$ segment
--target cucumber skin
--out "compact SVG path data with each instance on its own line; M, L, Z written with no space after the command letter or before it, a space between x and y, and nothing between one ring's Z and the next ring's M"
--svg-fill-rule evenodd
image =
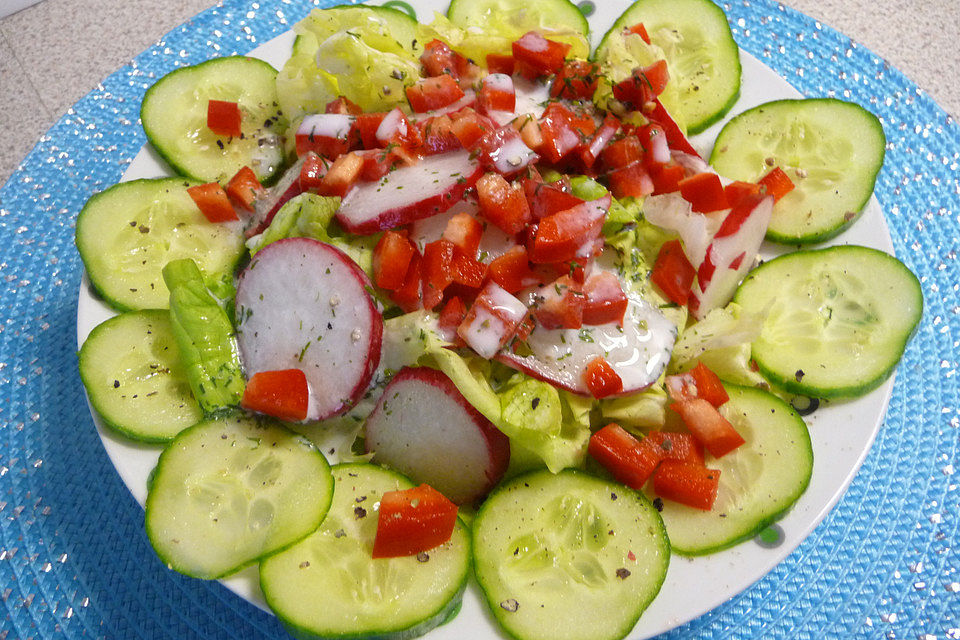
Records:
M857 109L870 116L870 121L875 124L876 129L881 139L881 152L877 166L869 183L869 188L861 202L855 207L858 214L847 220L842 219L838 225L822 231L796 236L779 233L768 229L764 239L774 243L790 245L806 245L822 243L835 237L845 231L858 220L874 192L877 179L885 157L886 141L886 136L882 125L873 113L858 104L834 98L798 98L771 101L754 107L734 116L724 127L717 136L711 155L708 161L712 167L715 163L717 151L722 145L722 139L727 127L755 110L777 105L800 103L809 105L841 103Z
M709 555L728 549L753 538L766 528L780 519L794 506L796 502L805 492L809 484L812 474L808 474L806 481L784 508L759 521L753 529L716 546L702 549L685 549L670 545L673 552L685 557L697 557ZM782 404L792 416L806 424L803 419L790 404L774 395L756 388L732 384L724 382L723 385L732 399L735 394L765 394L777 404ZM808 429L804 429L805 439L804 443L809 451L811 459L813 458L812 445Z
M882 385L895 371L910 340L916 332L923 312L923 298L919 280L904 264L893 256L879 250L853 245L843 245L813 250L805 250L804 253L822 253L833 252L851 247L880 254L886 258L897 262L916 284L917 319L912 330L906 334L898 350L898 356L876 377L862 384L837 387L824 387L798 382L794 376L782 376L764 365L761 361L754 358L760 373L774 385L791 394L831 400L856 398L866 394ZM782 255L761 265L750 272L741 284L734 296L733 301L747 308L740 296L743 289L765 266L798 254L795 252Z
M473 573L472 530L464 521L458 512L457 525L465 535L467 544L471 547L468 553L467 563L456 594L441 608L431 616L407 628L390 631L378 631L366 633L327 635L318 634L295 624L275 613L286 631L297 640L409 640L421 636L429 631L450 621L457 615L462 606L462 599L469 577ZM376 466L370 463L341 463L332 466L331 471L334 475L339 471L354 468L362 470L371 467L387 472L400 478L408 486L400 488L411 488L417 485L406 476L394 470ZM260 588L262 593L266 594L261 581Z
M230 58L237 58L263 65L272 70L276 76L277 71L268 62L248 56L231 56L222 58L213 58L195 65L179 68L158 79L145 93L141 102L140 117L144 132L152 148L175 173L186 178L203 183L209 182L206 177L192 174L163 149L163 145L157 145L153 143L154 137L147 123L150 119L144 118L145 106L149 103L151 95L164 79L180 73L191 72L213 63L217 63ZM283 174L285 167L280 166L270 175L261 180L262 186L269 186L276 182Z

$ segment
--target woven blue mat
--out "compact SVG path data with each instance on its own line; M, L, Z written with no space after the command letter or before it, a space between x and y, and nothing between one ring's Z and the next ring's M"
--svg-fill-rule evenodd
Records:
M154 80L177 66L248 50L290 28L310 7L287 0L228 0L169 34L77 103L43 138L0 192L0 483L0 598L6 613L0 621L0 640L39 638L287 638L277 621L216 584L190 580L165 569L152 553L142 528L143 514L110 465L88 413L76 367L75 322L82 265L72 243L76 214L90 195L116 182L145 140L137 120L141 95ZM960 269L957 262L960 225L960 128L926 94L876 55L816 21L767 0L723 4L739 43L807 95L844 97L866 106L881 118L888 140L887 159L875 189L890 227L896 253L921 278L927 310L901 365L884 426L851 488L830 515L791 556L752 588L664 638L960 638L960 577L956 549L960 494L954 474L960 428L957 369L960 340Z

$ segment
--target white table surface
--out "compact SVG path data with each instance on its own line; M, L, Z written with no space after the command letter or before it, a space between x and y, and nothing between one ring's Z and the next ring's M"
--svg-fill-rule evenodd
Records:
M209 0L46 0L0 19L0 184L4 183L39 138L75 102L94 88L101 80L155 42L162 35L212 4ZM960 46L956 40L960 21L960 0L783 0L785 4L814 17L863 44L904 72L955 118L960 116ZM0 0L0 6L19 2L23 0Z

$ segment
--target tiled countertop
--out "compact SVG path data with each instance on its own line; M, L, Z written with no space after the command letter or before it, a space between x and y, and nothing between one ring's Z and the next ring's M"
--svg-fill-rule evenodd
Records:
M47 0L0 20L0 185L5 181L42 134L74 103L105 77L134 57L162 35L212 4L209 0ZM917 0L786 0L785 4L816 18L860 42L904 72L954 117L960 116L960 48L955 39L960 20L960 1L924 2Z

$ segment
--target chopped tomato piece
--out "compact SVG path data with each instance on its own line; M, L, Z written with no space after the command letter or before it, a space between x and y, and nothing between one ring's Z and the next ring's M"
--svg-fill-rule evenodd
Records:
M460 212L451 217L444 230L442 237L453 243L463 254L472 258L476 256L483 231L483 224L467 212Z
M190 187L186 190L190 196L203 214L209 221L215 223L232 221L239 219L226 193L218 183L214 182Z
M417 487L405 490L384 492L381 497L375 538L372 553L372 558L383 558L409 556L430 550L448 541L452 536L457 520L457 506L443 495L428 485L422 484Z
M468 72L469 62L462 54L455 52L445 43L437 39L433 39L424 46L424 51L421 55L420 59L427 76L435 76L449 75L458 80Z
M242 114L240 109L238 103L218 100L209 100L207 111L207 127L214 133L219 136L234 137L239 137L242 133L241 128Z
M512 51L514 59L518 62L522 62L527 68L537 76L543 76L552 74L560 70L563 65L565 56L571 50L571 45L546 39L534 30L525 34L518 40L512 43Z
M649 173L654 185L654 194L661 194L675 192L679 190L679 182L685 178L685 169L680 165L676 163L658 164L650 167Z
M564 190L560 183L544 183L525 177L523 184L533 221L539 221L549 216L583 204L583 200Z
M477 105L481 112L486 113L493 111L506 111L513 112L516 105L516 96L512 77L505 74L488 74L481 82L477 97Z
M671 460L701 466L705 464L702 445L689 433L679 433L659 431L650 431L644 440L655 446L661 460Z
M301 192L310 191L316 192L320 187L323 177L326 173L329 166L329 163L314 152L309 152L304 156L299 179Z
M517 245L491 261L488 271L489 278L511 294L517 292L536 281L529 264L527 251L523 246Z
M306 419L308 411L309 391L305 373L298 369L288 369L275 371L264 371L254 374L247 383L240 403L243 408L275 417L287 421L302 421Z
M628 301L618 277L610 271L598 271L585 280L583 288L584 300L582 319L584 324L597 325L615 322L622 325L624 315L628 305Z
M453 269L455 245L448 240L443 238L427 244L424 248L423 259L421 265L421 274L423 285L423 307L428 310L432 310L442 301L444 289L452 283L454 278Z
M403 284L395 291L390 294L391 300L399 306L406 314L421 308L421 263L422 259L419 252L415 252L411 258L409 265L403 279Z
M689 372L695 381L697 392L697 396L705 399L715 407L720 407L729 400L729 396L716 373L715 373L699 361L696 366Z
M648 442L648 438L639 440L614 422L597 431L591 436L588 446L588 453L618 481L636 490L641 490L660 462L661 458L655 442Z
M487 67L489 73L502 73L508 75L513 75L515 66L514 56L508 55L491 53L486 56Z
M501 175L494 173L486 173L478 181L476 186L481 215L508 234L513 235L521 231L531 219L529 207L522 191L510 185Z
M553 282L538 288L535 297L534 314L540 325L547 329L576 329L581 327L583 323L582 318L584 303L584 296L581 284L576 282L570 275L564 275Z
M758 183L764 190L765 193L773 196L775 202L779 201L782 197L794 189L795 185L786 173L779 167L775 167L771 171L760 179Z
M332 114L336 114L359 115L363 113L363 109L358 105L354 103L344 96L340 96L327 104L325 108L325 113Z
M730 206L736 206L743 197L760 194L760 185L753 183L741 181L735 181L725 186L724 191L728 202Z
M464 93L454 77L450 75L443 74L438 76L424 78L405 89L409 103L414 112L422 113L447 106L464 97Z
M321 180L318 191L319 195L343 197L359 178L364 162L361 156L354 152L342 155L335 160Z
M653 490L659 496L695 508L708 511L712 509L718 493L720 471L706 468L702 466L669 460L664 460L657 468L653 475Z
M624 167L613 170L606 176L612 195L617 199L628 197L640 198L652 194L655 190L654 182L642 162L636 161Z
M622 392L623 388L622 379L612 366L602 357L598 356L587 364L583 373L583 379L593 397L600 399Z
M230 180L226 189L226 192L231 201L248 211L252 211L254 200L263 193L264 190L254 171L249 166L243 166Z
M600 156L604 167L611 170L625 167L643 159L643 148L638 137L634 135L628 135L611 142L602 150Z
M595 64L585 60L570 60L565 62L551 85L550 96L556 98L578 99L591 100L598 86L599 76L599 68Z
M662 245L654 265L651 275L651 279L671 302L681 305L685 305L689 297L696 271L690 263L679 240L671 240Z
M697 440L701 442L713 456L719 458L741 446L745 441L726 418L706 399L697 397L685 400L677 401L670 405L680 416L685 424Z
M529 252L531 263L544 263L568 262L577 258L580 250L592 243L599 236L606 213L607 205L598 204L601 201L586 201L574 207L543 218L539 223L533 236Z
M703 213L722 210L729 208L723 185L718 174L707 172L703 172L681 180L678 185L682 197L691 203L693 211Z
M372 264L374 281L378 287L392 291L396 291L402 287L413 256L417 253L417 249L404 233L394 230L387 230L375 246L372 257Z

